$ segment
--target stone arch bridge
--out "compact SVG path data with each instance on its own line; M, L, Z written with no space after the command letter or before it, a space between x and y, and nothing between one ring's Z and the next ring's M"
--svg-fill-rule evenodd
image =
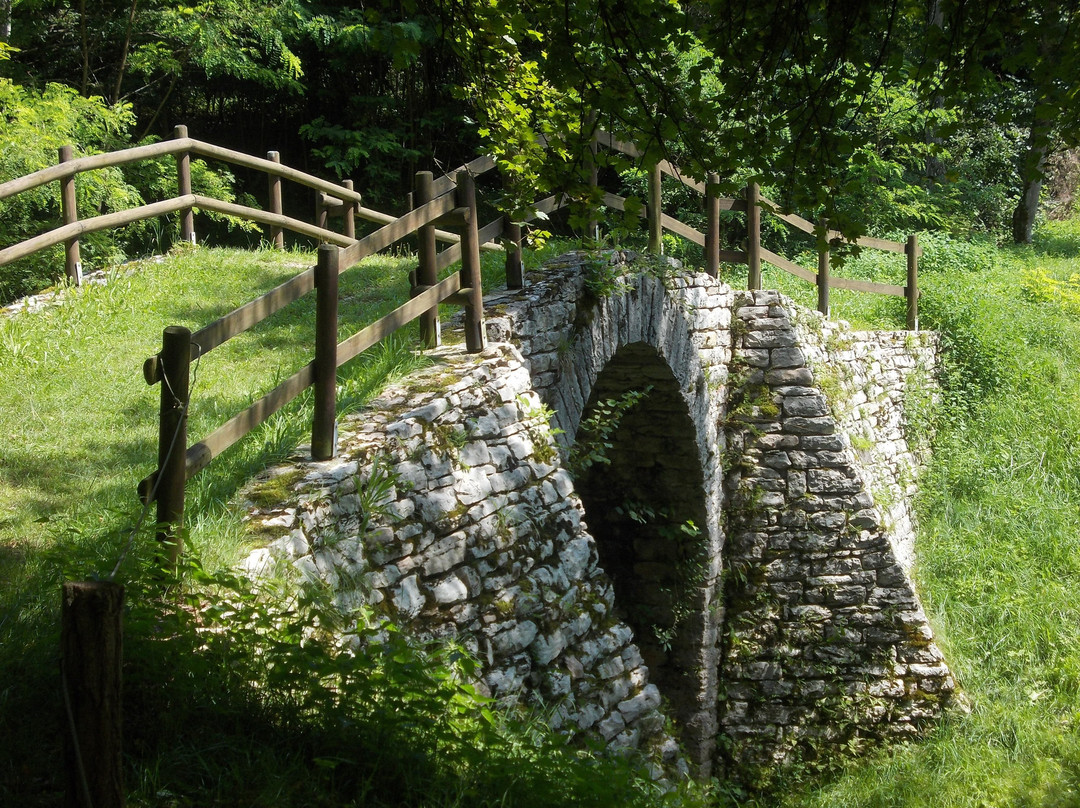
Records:
M936 348L931 334L853 332L766 291L739 292L704 274L684 273L654 259L574 253L546 266L526 289L488 299L488 349L476 356L450 345L435 351L433 366L390 388L365 411L342 420L338 458L278 467L254 483L292 491L291 501L252 510L252 525L271 540L244 563L254 572L285 559L305 577L330 582L344 608L364 601L427 636L457 635L482 659L482 686L503 704L543 704L560 730L642 750L662 773L678 769L749 777L796 757L810 760L840 745L915 735L946 706L955 687L910 580L912 525L909 507L921 453L908 429L912 407L928 395ZM634 391L646 393L610 430L601 461L567 471L568 447L605 411Z

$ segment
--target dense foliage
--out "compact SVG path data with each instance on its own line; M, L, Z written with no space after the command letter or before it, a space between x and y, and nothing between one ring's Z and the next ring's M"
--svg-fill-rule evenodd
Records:
M17 0L10 5L1 75L39 91L56 81L129 116L123 137L166 136L174 123L187 123L193 135L256 153L278 148L286 162L353 180L372 206L400 209L417 168L449 167L487 147L499 157L510 185L506 206L519 209L549 187L583 190L584 140L598 124L645 145L648 159L673 155L696 177L715 169L729 194L750 177L772 187L780 201L813 220L823 214L848 234L940 227L1030 240L1047 160L1079 141L1080 53L1077 0L975 4L939 0L772 0L750 6L730 0L655 0L535 2L473 0L330 2L320 0ZM609 171L627 170L627 161L615 161Z
M65 84L49 83L40 92L13 83L0 77L0 179L13 179L55 164L59 147L76 143L75 157L131 146L130 131L136 120L129 104L107 105L100 96L84 97ZM82 217L130 208L175 194L176 168L170 157L85 173L76 180L76 201ZM174 240L178 222L141 221L121 231L105 230L80 238L81 257L88 266L99 268L150 248L160 252ZM54 182L0 201L0 244L7 246L35 236L47 226L54 227L62 224L59 195ZM63 247L59 246L0 268L0 304L52 284L64 270ZM203 160L192 161L192 183L197 193L204 193L226 201L234 201L233 176L226 170L209 168ZM245 223L213 213L209 217L229 228L249 229Z

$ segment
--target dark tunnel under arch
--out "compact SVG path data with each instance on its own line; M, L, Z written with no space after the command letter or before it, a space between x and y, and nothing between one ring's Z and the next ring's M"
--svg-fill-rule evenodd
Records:
M670 705L672 715L682 732L709 706L701 704L702 644L708 634L707 617L707 510L704 475L696 438L696 429L678 383L666 361L654 347L640 342L621 347L597 377L581 420L584 425L600 401L619 398L628 391L652 387L646 396L623 416L606 449L607 463L595 463L577 475L575 485L584 505L587 522L597 544L600 563L614 585L617 615L631 626L652 680ZM576 440L588 440L587 431L580 427Z

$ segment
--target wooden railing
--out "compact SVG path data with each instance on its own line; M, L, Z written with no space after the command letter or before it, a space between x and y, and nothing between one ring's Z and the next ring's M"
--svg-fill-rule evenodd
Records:
M663 231L670 231L704 248L706 272L716 278L721 262L746 264L748 268L748 289L761 289L761 265L763 261L817 286L819 312L829 315L830 289L843 289L871 293L902 296L906 301L906 325L909 330L918 330L918 258L922 254L915 234L910 235L905 243L869 237L861 237L849 242L862 247L906 255L907 282L904 286L831 276L828 246L819 247L817 272L809 270L763 247L761 243L761 215L762 211L811 236L823 231L824 243L844 238L840 232L828 229L824 222L819 226L797 215L781 213L779 205L760 194L757 183L747 184L742 199L723 198L716 195L720 177L711 173L704 184L684 175L670 161L662 160L648 168L648 203L642 213L648 219L649 251L661 253ZM661 184L664 174L705 196L707 224L704 234L661 211ZM742 211L747 215L747 239L743 250L720 249L720 211ZM620 141L600 130L596 140L602 145L636 159L643 159L643 152L633 144ZM605 193L604 205L624 211L625 198Z
M0 185L0 200L54 181L60 184L63 225L0 251L0 266L60 243L66 243L66 272L74 284L81 280L78 236L170 213L180 213L182 239L195 242L194 209L219 212L267 225L271 243L282 248L284 229L321 240L317 264L194 333L181 325L164 328L161 352L146 361L142 372L148 384L161 383L158 468L138 485L144 503L157 502L158 539L169 544L174 565L181 551L180 534L186 482L219 455L311 386L315 389L311 447L314 459L328 459L336 453L336 369L399 328L419 319L423 345L434 346L440 342L438 307L442 302L464 306L466 349L475 353L485 346L479 253L482 247L506 250L507 287L522 288L521 225L537 216L554 212L571 201L565 194L552 195L533 204L533 215L518 223L501 216L480 227L474 179L496 167L492 157L480 157L443 176L418 171L409 212L398 218L361 206L361 197L348 180L340 186L281 164L276 151L262 159L189 138L181 125L171 141L73 160L70 146L60 150L60 164ZM705 184L686 177L667 160L648 166L648 201L640 215L648 221L649 251L661 253L665 229L705 248L705 271L716 277L721 262L747 264L749 289L760 289L762 260L818 286L818 309L828 314L830 288L906 296L908 328L917 329L917 261L920 251L914 234L903 244L872 238L857 239L859 246L907 254L908 279L905 287L832 277L827 247L819 249L817 272L808 270L761 246L761 211L811 235L823 229L798 216L783 213L751 183L741 199L718 196L719 178L712 173ZM312 361L199 442L187 446L190 364L312 291L316 292L315 339ZM411 300L338 344L338 277L364 259L412 235L418 240L417 269L410 274ZM75 206L74 177L82 172L164 156L177 158L177 197L80 221ZM267 173L269 210L261 210L193 194L191 186L190 155L212 158ZM665 174L704 195L707 227L704 233L661 211L661 183ZM283 178L316 190L315 224L283 215L281 185ZM748 238L740 251L720 246L720 212L745 212ZM589 155L600 145L642 161L643 151L599 130ZM625 212L627 199L612 193L602 194L603 205ZM382 225L367 236L356 238L356 217ZM328 218L335 213L344 217L341 234L328 228ZM440 281L438 274L460 260L461 269ZM596 160L590 159L591 185L597 185ZM825 243L841 234L825 230ZM439 251L438 241L451 245Z
M66 245L65 274L77 286L82 278L79 236L173 213L180 213L181 239L190 242L196 241L193 212L200 209L233 216L269 226L271 244L284 248L283 230L287 230L322 241L348 247L355 239L355 219L360 218L384 226L395 217L361 205L361 195L353 189L349 179L339 185L281 164L279 154L272 151L264 159L189 138L186 126L176 126L172 140L108 153L74 158L72 146L59 148L59 164L0 184L0 200L54 182L59 183L63 224L37 236L0 250L0 267L61 243ZM172 155L177 161L177 196L133 208L80 220L76 209L74 178L80 173ZM268 177L269 203L267 211L192 193L190 160L192 155L210 158L265 173ZM292 181L317 191L317 209L323 211L331 207L341 208L344 216L344 233L338 233L327 228L325 215L318 215L316 224L282 215L281 179ZM439 240L457 242L459 236L440 230L435 232Z

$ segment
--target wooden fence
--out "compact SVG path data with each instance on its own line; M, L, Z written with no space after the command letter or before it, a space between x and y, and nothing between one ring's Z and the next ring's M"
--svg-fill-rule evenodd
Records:
M761 213L765 212L805 233L813 235L817 230L814 223L796 215L781 213L779 205L762 195L756 182L747 186L741 199L720 197L716 195L720 177L710 173L705 184L687 177L668 161L664 160L648 168L648 203L642 215L648 217L649 249L654 252L662 252L662 235L666 229L704 248L706 273L716 277L721 262L746 264L748 268L748 289L761 289L761 265L763 261L818 286L818 310L828 316L830 289L845 289L862 292L901 296L906 298L906 323L909 330L918 329L918 261L921 251L915 235L910 235L905 243L863 236L851 242L859 246L906 255L907 283L903 286L831 276L828 248L819 248L817 272L809 270L763 247L761 243ZM707 230L703 233L662 212L660 203L662 178L664 174L705 196ZM739 211L747 213L747 239L743 250L722 249L720 245L720 211ZM643 159L643 152L633 144L620 141L603 131L597 134L598 143L636 159ZM605 205L624 211L625 199L608 193L603 196ZM822 222L826 242L845 238L838 231L828 230Z
M483 307L479 255L481 248L498 249L497 239L505 244L507 286L522 287L521 224L501 217L479 227L474 179L496 168L492 157L480 157L439 178L428 172L417 172L410 211L398 218L361 206L361 196L348 180L340 186L281 164L276 151L262 159L188 138L186 127L178 126L171 141L73 160L71 147L62 148L58 165L0 185L0 200L50 182L59 182L64 224L42 235L0 250L0 266L58 244L66 244L66 273L73 283L81 282L78 236L171 213L180 214L182 239L195 242L194 209L213 211L268 225L270 242L282 248L284 229L320 240L319 263L194 333L182 326L165 327L161 351L146 361L142 372L148 384L161 383L158 468L138 485L142 501L157 504L158 538L169 545L174 564L182 550L177 527L183 520L185 483L217 456L311 386L315 401L311 446L314 459L328 459L336 453L336 369L396 330L418 319L424 346L439 343L438 305L444 303L463 305L467 351L476 352L484 347ZM713 173L704 184L685 176L666 159L648 167L648 201L640 215L648 221L649 251L661 253L664 230L704 247L706 272L716 277L721 262L746 264L749 289L760 288L763 261L818 286L818 308L828 315L830 288L905 296L908 328L917 329L917 263L920 250L913 234L905 244L863 237L856 244L907 255L907 285L901 286L832 277L827 247L819 250L817 271L808 270L761 246L761 215L763 211L804 232L814 234L816 225L800 217L783 213L751 183L740 198L718 197L719 178ZM313 361L197 443L187 446L190 364L313 290L317 293ZM417 269L411 273L411 300L338 344L338 277L364 259L408 237L417 238ZM80 221L75 206L74 178L78 173L162 156L174 155L177 167L177 197ZM190 159L193 154L264 172L268 178L268 211L230 203L192 193ZM665 174L703 195L706 214L704 234L661 210L661 184ZM316 191L315 223L282 215L281 180L291 180ZM745 212L748 238L740 251L720 246L720 212ZM599 145L641 161L643 151L598 129L592 151ZM558 193L534 203L534 216L553 213L571 200ZM625 212L627 199L605 191L603 205ZM382 226L362 238L356 238L356 217ZM328 229L332 213L343 216L342 233ZM440 281L438 275L459 260L462 268ZM591 184L597 186L596 160L590 160ZM826 242L841 235L826 231ZM451 245L439 251L438 241Z

